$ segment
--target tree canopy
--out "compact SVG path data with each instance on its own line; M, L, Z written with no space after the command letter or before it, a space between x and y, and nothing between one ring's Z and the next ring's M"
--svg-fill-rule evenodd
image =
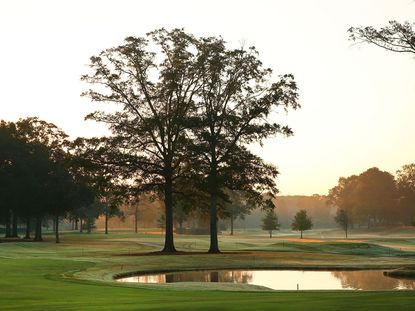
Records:
M303 231L311 229L313 225L311 218L307 215L307 211L305 210L301 210L295 214L293 221L291 226L294 231L300 231L300 237L303 238Z
M278 217L274 210L270 209L271 210L267 210L265 215L262 219L262 229L269 232L270 239L271 237L272 239L272 234L273 230L279 230L279 227L280 225L278 221Z
M160 29L149 33L144 37L127 37L122 45L104 50L97 56L91 57L91 72L81 77L93 87L83 94L95 101L119 105L115 111L103 110L92 113L86 118L107 124L113 135L96 140L99 146L96 150L95 158L109 166L116 177L121 175L131 188L139 184L155 191L161 191L164 197L166 228L164 251L175 252L173 237L173 201L174 186L180 178L193 178L201 191L206 191L210 197L210 214L211 252L218 252L217 229L217 201L223 188L245 191L257 205L271 205L270 198L277 192L275 178L278 172L274 166L264 163L261 158L251 153L245 146L278 134L291 135L293 130L274 121L275 113L279 108L286 110L299 108L297 87L292 74L285 74L274 80L271 69L263 67L254 46L247 49L227 49L223 39L213 37L197 38L181 29L166 30Z

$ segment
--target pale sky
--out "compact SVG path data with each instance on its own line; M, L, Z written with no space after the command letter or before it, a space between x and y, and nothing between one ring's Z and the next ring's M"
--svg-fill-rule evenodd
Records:
M254 147L255 152L278 167L281 173L277 183L282 194L326 194L329 188L335 186L339 177L359 173L374 166L393 173L403 165L415 162L415 56L391 53L369 45L354 45L348 41L347 29L351 26L373 25L382 26L390 20L415 22L415 2L411 0L341 0L229 1L156 1L100 0L94 1L0 0L0 119L15 121L20 117L37 116L60 127L72 137L99 135L104 129L102 125L83 120L85 115L101 105L91 103L79 94L89 86L80 81L80 76L87 71L90 56L98 54L101 50L121 44L125 36L143 36L146 32L159 28L184 27L186 31L199 36L222 36L232 48L243 42L257 47L264 65L273 69L275 74L294 73L300 89L301 110L281 115L281 122L287 123L293 128L295 135L289 138L279 138L267 140L263 148Z

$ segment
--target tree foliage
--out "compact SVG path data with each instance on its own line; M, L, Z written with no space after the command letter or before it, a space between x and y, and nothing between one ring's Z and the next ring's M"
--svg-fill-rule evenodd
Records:
M300 236L302 239L303 235L303 231L305 231L311 229L313 225L312 221L310 217L308 217L307 212L306 210L301 210L295 214L293 221L291 226L294 231L300 231L301 235Z
M286 110L299 108L297 89L293 76L289 74L281 76L272 82L271 70L263 67L255 48L227 49L222 38L197 38L179 29L167 30L161 29L149 33L144 38L128 37L121 46L104 50L97 56L91 57L91 73L84 75L81 79L94 86L83 94L95 101L119 105L117 111L104 110L91 113L87 118L108 124L112 136L96 140L97 145L95 157L110 167L115 176L122 176L132 188L137 183L145 185L153 191L162 191L165 203L166 231L164 251L175 251L173 237L173 189L179 178L195 178L197 187L210 194L211 239L210 252L218 252L217 229L217 202L223 188L243 190L259 205L271 205L269 198L276 193L275 178L278 172L275 167L264 163L260 157L254 155L246 148L246 144L262 141L277 134L291 135L293 131L288 126L277 123L271 118L278 109Z
M342 177L339 180L338 185L329 190L328 201L332 205L337 206L338 210L343 210L348 216L348 222L349 228L355 225L366 225L369 227L374 226L396 224L408 224L412 222L415 212L413 203L415 202L415 187L413 187L415 178L415 165L404 165L402 169L397 171L396 178L388 172L379 170L378 168L371 168L360 174L351 176L346 178Z
M286 110L299 108L297 86L291 74L281 75L272 82L272 70L263 66L254 47L234 49L227 49L224 40L220 38L202 38L200 45L201 57L202 61L200 65L202 82L196 104L197 114L197 124L192 129L195 139L193 146L199 162L200 171L205 177L206 188L210 196L210 245L209 252L219 252L217 236L217 210L218 198L221 194L222 189L226 187L233 190L242 190L256 200L256 205L271 205L270 199L277 191L275 183L275 178L278 172L272 165L265 164L261 158L252 154L246 147L247 144L258 142L278 134L291 135L292 131L289 127L275 122L275 112L279 109Z
M274 210L270 209L271 210L267 210L265 215L262 219L262 229L269 232L269 235L271 239L272 237L272 231L275 230L279 230L280 225L278 221L278 217Z
M0 198L0 219L6 223L6 228L11 226L11 233L6 230L6 236L17 236L17 219L26 221L26 238L30 238L30 228L31 220L35 218L35 240L41 240L42 220L46 217L53 217L56 221L56 229L59 221L59 217L76 208L91 197L85 196L89 189L80 176L72 156L69 152L69 146L66 134L53 124L34 118L28 118L17 121L16 123L1 121L0 126ZM58 230L56 230L56 242L59 242Z
M404 166L396 172L396 180L398 195L399 196L398 201L399 213L405 224L411 224L415 225L415 164L409 164Z
M127 37L122 45L104 50L97 56L91 57L91 73L85 75L81 78L95 87L84 93L94 101L118 104L119 109L115 112L98 111L90 114L87 118L107 124L113 135L101 140L100 154L102 161L111 166L118 176L123 176L132 187L138 182L163 191L165 203L166 231L164 251L169 252L175 251L173 239L173 201L172 194L173 180L180 176L182 165L185 158L186 142L184 130L189 127L190 113L194 108L194 98L200 86L200 73L198 69L199 57L197 40L180 29L169 31L162 29L148 33L144 38Z

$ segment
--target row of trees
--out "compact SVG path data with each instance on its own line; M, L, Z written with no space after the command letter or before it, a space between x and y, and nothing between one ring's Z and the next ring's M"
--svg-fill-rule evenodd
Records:
M82 147L82 139L71 143L65 133L53 124L34 118L26 118L15 122L0 121L0 223L5 223L5 237L18 237L17 227L19 223L25 222L26 231L25 239L31 238L32 225L34 224L35 234L35 240L42 240L42 222L48 219L53 219L56 242L59 242L59 226L60 218L65 217L85 228L90 231L94 221L99 215L105 213L108 217L116 208L116 201L108 193L108 188L114 189L102 169L95 166L90 162L79 156L79 151Z
M210 219L210 252L219 252L217 220L222 213L235 214L233 209L224 210L225 203L233 202L229 192L238 191L242 194L244 205L273 208L272 199L277 192L275 181L278 172L275 167L266 163L247 149L248 144L262 141L277 134L292 135L292 129L276 122L274 113L279 109L298 109L296 84L292 75L284 75L272 82L272 70L264 68L254 47L233 49L226 48L223 38L207 37L198 38L179 29L170 30L160 29L149 33L144 37L127 37L122 45L104 50L97 56L91 57L90 72L81 78L92 86L84 95L97 102L116 105L115 111L106 109L89 114L86 118L107 124L111 132L111 136L88 140L95 147L85 155L94 162L104 166L119 183L133 192L151 191L163 199L165 206L165 241L163 252L174 252L173 227L173 214L186 213L197 201L197 206L208 212Z
M338 207L337 211L336 221L340 224L347 234L348 229L354 226L366 225L368 227L392 224L400 224L411 225L415 224L415 164L409 164L402 167L394 176L388 172L379 170L378 168L371 168L359 175L353 175L346 178L342 177L338 180L338 185L329 190L328 202Z

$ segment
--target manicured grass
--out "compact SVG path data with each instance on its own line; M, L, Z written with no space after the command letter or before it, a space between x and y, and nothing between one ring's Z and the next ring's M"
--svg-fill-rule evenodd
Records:
M415 261L412 252L386 246L390 241L384 236L379 244L371 240L342 242L331 239L312 243L292 241L287 237L280 237L272 240L264 238L258 232L241 234L234 237L224 236L220 238L224 254L210 255L197 253L175 256L142 255L149 252L159 250L163 237L152 234L142 234L136 235L124 232L118 232L107 235L99 234L85 235L66 233L62 235L62 243L57 245L49 241L40 243L32 242L18 242L0 243L0 310L214 310L376 310L413 310L415 295L413 291L391 292L356 292L352 291L308 292L282 292L260 291L255 287L247 285L190 283L157 285L138 285L118 284L111 279L117 273L184 270L193 269L226 268L296 267L315 268L333 267L338 268L389 268L407 265ZM176 237L178 249L190 251L204 251L208 243L207 237L195 236ZM235 249L244 249L238 253Z

